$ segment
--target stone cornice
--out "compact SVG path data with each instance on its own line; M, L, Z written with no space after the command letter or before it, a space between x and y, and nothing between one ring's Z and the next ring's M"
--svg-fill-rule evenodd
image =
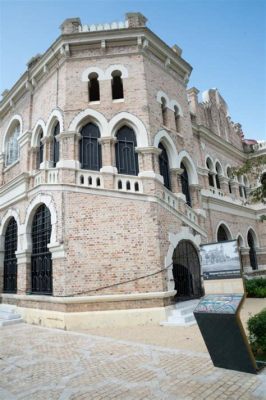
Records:
M194 123L192 123L192 125L193 133L201 138L205 139L208 142L215 145L217 149L222 149L225 153L237 158L242 161L246 161L247 159L247 155L242 151L235 147L233 144L226 141L220 137L213 133L207 128L202 125L198 125Z
M26 71L8 92L0 102L0 115L6 113L10 108L16 99L20 98L28 91L32 91L38 85L38 81L53 68L55 64L59 65L60 60L64 60L68 57L71 57L71 49L75 46L94 44L99 45L99 51L103 39L107 42L113 42L119 45L119 40L123 46L126 42L135 43L141 52L145 46L144 43L148 43L147 49L164 60L169 60L168 64L168 68L172 69L180 75L185 81L192 71L192 67L184 60L172 49L152 32L147 28L142 27L140 28L130 28L122 30L116 29L107 31L85 32L78 32L71 34L64 34L58 37L37 62L33 67ZM68 51L64 51L67 47Z

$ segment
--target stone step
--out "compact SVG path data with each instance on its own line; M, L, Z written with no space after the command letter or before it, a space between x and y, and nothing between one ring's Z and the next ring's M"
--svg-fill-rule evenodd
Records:
M170 306L168 309L166 313L167 317L167 320L160 323L162 324L159 325L166 326L190 326L196 324L196 321L193 312L200 300L198 299L194 299L188 301L176 303L174 306Z
M0 327L14 324L22 322L22 319L20 314L16 306L7 304L0 304Z
M5 304L1 303L0 306L0 311L3 312L7 312L12 313L17 311L17 307L15 305Z
M0 309L0 320L8 320L20 318L20 314L14 312L8 313L10 312L2 311Z
M20 317L16 319L6 320L1 320L0 318L0 327L11 325L17 324L18 323L22 323L23 321L24 320Z

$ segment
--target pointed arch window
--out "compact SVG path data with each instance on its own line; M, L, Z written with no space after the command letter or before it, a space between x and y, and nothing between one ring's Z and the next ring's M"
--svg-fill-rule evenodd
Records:
M229 179L228 184L229 193L232 194L232 190L231 181L233 178L232 172L230 168L228 167L227 171L227 175Z
M186 198L186 202L191 208L192 206L191 197L189 185L189 178L187 170L183 162L180 166L183 170L183 171L181 175L181 182L182 192L185 196Z
M160 173L163 177L164 181L164 186L170 190L171 190L170 176L169 167L169 161L167 152L163 144L161 143L160 142L158 148L162 150L160 155L159 156L159 163Z
M32 226L32 246L31 269L31 275L32 293L41 294L52 294L52 263L51 254L47 246L50 242L51 232L52 228L51 223L51 215L49 210L43 203L37 209L34 216Z
M136 145L137 147L136 137L133 129L127 126L124 126L118 130L116 137L117 137L117 141L115 149L116 153L116 166L119 174L138 175L139 170L138 161L138 155L135 150Z
M99 171L102 165L101 146L99 142L100 134L99 127L92 123L88 123L82 128L81 133L81 139L79 145L79 149L81 168L83 169L94 170Z
M98 75L97 73L91 73L89 76L89 81L88 85L89 93L89 100L90 102L95 101L99 101L100 99L100 88L99 84Z
M212 164L210 160L211 159L207 159L206 164L208 171L208 178L209 186L213 187L215 186L214 183L213 175L212 170Z
M56 136L60 133L60 126L59 122L57 122L53 130L52 150L52 161L53 167L56 167L56 165L59 160L59 141L58 141Z
M113 100L122 99L124 98L124 94L122 76L121 71L113 71L112 74L112 98Z
M16 293L17 289L17 260L16 256L17 244L17 224L13 216L9 222L6 231L5 235L4 252L4 293Z
M216 185L217 189L221 189L220 178L221 172L221 168L219 164L217 162L216 164L216 175L215 177L216 181Z
M222 225L220 225L217 232L217 241L220 242L227 241L228 239L228 235L226 230L224 226Z
M18 139L20 132L20 126L21 125L17 124L9 135L6 141L5 150L6 153L5 158L5 165L8 166L12 164L19 159L19 148Z

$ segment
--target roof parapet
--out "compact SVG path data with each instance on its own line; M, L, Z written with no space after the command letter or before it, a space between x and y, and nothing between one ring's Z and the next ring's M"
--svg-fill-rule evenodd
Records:
M135 13L136 12L129 12L131 13L126 13L126 19L128 22L128 27L130 28L141 27L145 27L148 20L147 19L144 15L139 12Z
M73 34L71 33L79 32L79 27L81 26L81 22L80 18L76 17L78 18L71 18L65 19L63 23L60 25L61 33L64 34Z

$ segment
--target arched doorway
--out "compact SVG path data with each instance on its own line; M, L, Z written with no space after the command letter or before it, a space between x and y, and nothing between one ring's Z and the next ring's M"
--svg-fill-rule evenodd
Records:
M49 209L43 204L38 207L35 213L33 220L32 227L32 246L31 269L31 275L32 293L39 294L52 294L52 263L51 254L47 246L50 242L51 230L51 217Z
M253 234L251 230L250 231L249 229L247 238L249 249L249 254L250 264L253 270L259 269L258 268L257 257L256 253L256 249L255 242Z
M177 291L176 298L178 300L186 300L201 297L202 293L200 270L200 264L198 254L195 248L191 242L184 240L180 241L175 250L173 256L173 274L175 285L175 290Z
M17 289L17 259L15 253L17 249L17 224L14 217L12 217L9 222L6 231L5 235L4 252L4 284L3 291L6 293L16 293Z

